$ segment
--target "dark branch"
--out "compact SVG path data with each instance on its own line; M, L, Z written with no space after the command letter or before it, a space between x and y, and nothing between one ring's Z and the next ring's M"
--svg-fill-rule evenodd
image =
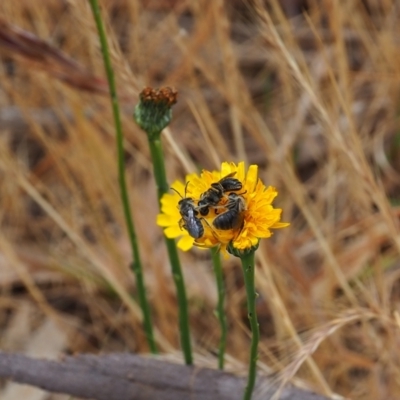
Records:
M129 354L114 354L98 356L92 355L82 355L75 357L66 357L59 361L53 361L34 359L18 354L12 354L0 352L0 378L8 378L16 382L28 384L53 392L65 393L74 396L99 400L185 400L189 399L198 400L238 400L242 398L245 380L232 374L211 369L185 366L171 363L154 358L146 358ZM283 389L281 400L324 400L324 397L292 387ZM254 396L254 400L268 400L274 392L274 386L265 378L260 378Z

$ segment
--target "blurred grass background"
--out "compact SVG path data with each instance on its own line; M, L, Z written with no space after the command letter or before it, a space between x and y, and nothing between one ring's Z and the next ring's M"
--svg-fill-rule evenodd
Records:
M155 224L157 203L145 134L134 124L131 114L143 86L174 86L180 93L173 120L163 136L170 182L202 168L217 169L221 160L259 164L262 181L278 188L277 207L283 208L283 220L292 224L261 244L258 254L256 279L261 337L259 362L263 373L273 373L279 383L295 377L321 393L335 392L353 399L398 399L400 395L400 262L399 206L400 196L399 119L400 3L395 0L308 1L102 0L122 107L128 180L159 348L166 353L179 358L176 300L161 231ZM113 121L108 97L104 93L104 71L97 35L88 2L77 0L0 1L0 348L53 358L60 353L127 351L148 353L135 294L135 283L129 267L131 260L119 195ZM196 364L216 366L219 329L215 315L216 291L209 252L196 249L188 253L181 253L189 300L192 334ZM242 277L239 262L232 257L223 264L227 291L226 310L229 326L227 353L229 369L245 373L250 341ZM25 48L25 57L3 32L9 23L39 37L80 65L47 58L45 47ZM20 387L3 384L1 399L50 399L45 392L21 396ZM52 399L70 398L53 395Z

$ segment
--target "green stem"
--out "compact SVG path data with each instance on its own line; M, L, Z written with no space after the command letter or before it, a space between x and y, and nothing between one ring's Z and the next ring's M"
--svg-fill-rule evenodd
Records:
M193 362L189 329L188 309L185 285L177 250L176 244L174 239L165 238L168 253L171 265L173 278L176 288L179 307L179 325L181 338L181 342L186 364L190 366ZM149 144L154 171L155 180L157 185L159 204L161 210L161 199L163 195L169 191L169 186L167 182L165 166L162 147L159 137L161 135L148 135L149 140Z
M98 0L90 0L93 15L97 26L103 57L106 73L108 81L114 119L118 157L118 168L120 192L129 237L134 260L131 265L131 267L136 277L139 300L143 315L143 322L147 340L150 349L153 354L157 353L150 313L150 307L146 295L146 290L144 282L140 254L130 206L125 174L123 138L119 107L113 70L107 42L107 38L100 12Z
M221 258L218 246L211 249L212 258L217 287L218 294L217 315L219 320L221 332L219 347L218 358L218 365L219 369L224 370L224 357L226 345L227 329L227 325L226 318L224 310L224 300L225 290L223 280Z
M250 353L249 368L248 379L244 395L243 400L250 400L252 395L256 377L256 365L258 357L259 327L256 310L256 301L257 295L255 289L255 261L254 263L255 255L255 251L251 251L244 255L240 256L243 270L245 285L247 298L248 316L250 323L252 333L252 337Z

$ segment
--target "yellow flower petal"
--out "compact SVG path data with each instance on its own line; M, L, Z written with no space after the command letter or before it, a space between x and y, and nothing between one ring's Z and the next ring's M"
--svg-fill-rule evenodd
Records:
M226 176L236 170L234 169L232 169L232 165L231 164L227 162L223 162L221 165L221 178Z
M245 170L245 166L244 162L239 162L239 164L238 164L235 177L241 181L242 182L244 182L246 178Z
M172 238L176 238L183 235L185 231L184 231L181 229L180 229L179 225L174 225L170 226L163 230L166 237L172 239Z
M170 188L176 189L175 190L183 196L184 196L185 186L181 181L178 180L174 181ZM168 196L168 194L167 194L163 196Z
M191 249L193 245L194 241L194 240L191 236L187 235L184 235L177 243L177 247L184 251L187 251Z
M159 214L158 213L156 222L158 226L165 227L167 227L171 225L171 224L175 224L177 222L169 215L163 214Z
M228 259L229 258L229 254L227 250L227 246L226 245L222 245L220 248L220 252L222 255L224 259Z
M245 187L248 192L251 193L255 190L258 180L258 166L256 165L250 165L249 169L247 173L246 182Z
M271 226L272 228L277 229L278 229L290 226L290 223L276 222L275 222L273 226Z

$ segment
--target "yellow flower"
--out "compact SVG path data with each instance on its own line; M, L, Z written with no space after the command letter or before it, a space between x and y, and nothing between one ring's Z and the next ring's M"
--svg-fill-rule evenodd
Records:
M257 246L260 239L270 237L273 233L269 230L286 227L290 224L280 222L282 210L273 208L272 203L277 194L276 188L265 186L258 177L258 165L251 165L246 173L243 161L238 164L224 162L221 166L221 170L212 172L204 170L200 175L191 174L186 177L186 186L178 180L171 186L176 192L164 195L161 200L161 209L162 213L157 216L157 225L165 228L164 233L169 238L179 238L178 247L186 252L194 245L205 248L219 246L225 255L228 244L241 251ZM215 183L230 174L236 179L242 183L242 188L231 192L240 196L244 201L245 209L240 213L239 226L227 230L217 229L214 224L215 218L230 210L226 207L229 203L228 190L216 206L210 206L207 215L203 216L199 212L196 216L204 228L204 233L198 240L190 236L186 229L182 228L180 222L182 217L180 213L178 203L183 198L192 198L194 207L198 207L198 203L204 193L211 188L211 184ZM199 207L198 211L203 209Z

